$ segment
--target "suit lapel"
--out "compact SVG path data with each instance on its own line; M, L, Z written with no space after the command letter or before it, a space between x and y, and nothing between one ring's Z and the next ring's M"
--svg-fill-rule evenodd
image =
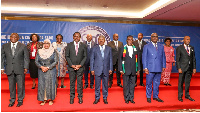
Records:
M187 54L189 56L186 49L185 48L184 44L183 43L182 48L185 54ZM191 47L189 45L190 49L190 53L191 51Z
M12 57L11 45L11 42L9 42L8 44L7 51L8 49L8 54L9 52Z
M99 54L102 59L103 59L102 56L101 51L99 45L98 45L97 49L97 53L101 53ZM105 53L104 54L105 56Z

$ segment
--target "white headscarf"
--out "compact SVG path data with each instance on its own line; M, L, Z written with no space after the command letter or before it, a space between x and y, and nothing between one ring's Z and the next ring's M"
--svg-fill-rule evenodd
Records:
M39 54L41 58L46 59L50 57L53 53L54 52L54 48L53 48L50 40L49 39L45 39L44 42L49 42L50 43L50 47L47 49L44 48L44 44L43 43L43 48L38 50Z

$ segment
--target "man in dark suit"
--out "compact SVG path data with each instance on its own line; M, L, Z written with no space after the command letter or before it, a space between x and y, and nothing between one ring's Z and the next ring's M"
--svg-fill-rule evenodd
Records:
M185 98L190 100L191 101L196 101L190 97L189 92L190 83L192 75L192 73L195 74L196 72L196 63L194 47L193 48L190 44L189 46L190 42L190 38L189 36L185 36L183 42L184 40L184 44L179 46L178 48L177 46L176 53L176 60L177 68L179 73L178 90L178 100L182 102L183 102L182 95L183 97L183 83L185 80Z
M141 65L140 63L140 69L143 69L142 58L142 54L144 45L148 44L146 42L142 40L143 36L142 32L141 34L140 32L138 35L138 40L134 41L133 45L134 44L138 49L138 53L140 58L139 57L140 61ZM145 86L143 83L143 70L141 70L140 73L140 84L141 86ZM137 86L137 83L136 85L137 81L137 76L134 77L136 77L135 86Z
M73 39L74 41L69 43L66 48L65 56L68 63L68 69L70 81L70 104L72 104L74 103L75 93L75 87L76 75L77 77L77 89L79 101L77 102L80 104L84 103L83 102L82 98L83 96L83 84L82 80L83 76L84 66L87 56L87 50L85 44L84 45L81 41L80 43L81 34L79 32L75 32L73 35Z
M102 84L103 100L104 104L108 104L107 100L108 92L108 79L110 74L112 74L113 67L112 62L112 52L110 47L105 45L104 46L105 38L105 37L101 35L100 35L98 39L98 41L99 45L94 46L91 53L90 62L90 67L92 75L95 75L95 100L93 104L97 104L99 102L100 98L100 89L101 81L102 79Z
M3 73L6 72L8 79L9 83L10 97L10 103L8 106L8 107L12 107L15 103L16 97L16 82L17 84L17 90L18 102L17 107L21 107L19 106L23 105L23 101L25 94L25 75L27 72L29 65L29 53L27 48L26 45L22 44L23 43L18 42L19 38L19 35L16 33L12 33L10 36L10 42L3 45L1 49L1 62L2 60L1 67L1 74L5 74ZM6 70L4 72L4 65Z
M123 75L123 91L125 103L129 104L129 100L131 103L135 103L134 100L134 94L135 78L136 78L135 76L139 74L140 68L140 60L138 56L139 55L138 50L138 48L133 45L133 36L129 35L128 37L127 35L127 43L124 47L120 48L120 54L118 59L119 67L118 65L120 73Z
M86 61L85 64L85 69L84 73L85 83L84 89L86 89L88 86L88 76L90 64L90 56L89 58L91 50L96 44L92 39L92 35L91 34L87 34L87 38L86 36L87 40L87 41L82 42L86 45L87 49L87 56L88 56ZM94 75L91 74L91 71L90 74L90 88L92 89L94 88L93 84L94 86Z
M118 62L119 48L123 47L123 43L119 41L118 40L118 34L115 33L113 36L113 41L110 41L108 44L108 46L112 48L112 55L113 59L112 57L113 61L113 72L109 77L109 88L111 88L113 83L113 75L115 68L116 70L117 82L117 86L124 88L123 87L121 84L121 80L120 75L121 75L119 71L118 70Z
M164 46L158 43L157 44L158 38L158 37L157 33L152 33L151 36L151 42L145 45L143 49L142 60L143 64L143 68L146 74L146 90L147 102L150 103L151 103L152 87L152 81L153 83L153 100L155 100L159 102L165 102L158 97L159 92L159 88L161 76L161 72L163 72L165 70L166 66L166 59L164 50Z

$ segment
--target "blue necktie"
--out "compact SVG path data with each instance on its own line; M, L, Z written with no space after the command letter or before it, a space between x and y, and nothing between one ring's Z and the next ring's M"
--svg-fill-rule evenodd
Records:
M101 50L102 58L104 58L104 53L103 46L101 46Z

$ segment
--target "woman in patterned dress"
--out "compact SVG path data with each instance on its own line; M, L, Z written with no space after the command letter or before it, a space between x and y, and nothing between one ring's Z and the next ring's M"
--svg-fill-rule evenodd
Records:
M55 50L57 51L59 59L58 63L56 67L57 71L57 86L58 88L59 76L61 79L61 84L60 88L64 88L67 86L64 86L64 78L66 75L67 66L66 65L65 52L65 48L67 45L67 43L66 42L62 42L63 38L64 37L60 34L59 34L57 35L56 36L56 42L53 42L52 44Z
M175 66L175 62L174 57L175 56L174 53L174 49L171 45L172 40L170 38L166 38L164 41L166 45L165 44L164 48L166 59L166 68L164 72L162 72L161 76L161 80L164 84L164 85L168 86L167 85L171 86L172 85L168 83L170 83L170 79L172 68L172 62L174 67Z
M54 100L56 96L56 66L58 62L58 55L57 53L52 46L50 41L49 39L45 39L43 44L43 48L39 50L36 56L35 61L36 64L38 68L38 92L37 99L40 101L42 101L40 105L44 105L49 99L49 105L52 105Z
M28 43L27 46L29 53L30 58L29 69L30 77L31 77L33 82L32 87L32 89L35 89L36 86L35 79L38 78L38 69L36 65L35 64L35 59L38 49L41 49L43 47L43 43L42 42L38 42L39 40L39 35L35 34L31 34L30 36L30 40L33 42Z

